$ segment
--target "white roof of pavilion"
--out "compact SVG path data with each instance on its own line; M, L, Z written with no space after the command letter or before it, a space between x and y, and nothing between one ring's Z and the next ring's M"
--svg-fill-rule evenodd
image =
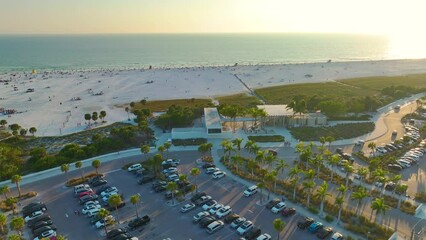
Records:
M294 115L294 111L291 109L287 109L287 105L258 105L256 106L260 109L264 109L267 115L270 116L290 116Z

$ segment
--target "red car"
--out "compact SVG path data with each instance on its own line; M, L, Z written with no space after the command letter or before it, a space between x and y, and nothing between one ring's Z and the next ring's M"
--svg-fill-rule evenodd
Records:
M296 213L296 209L294 208L286 208L282 210L282 215L284 216L288 216L292 215Z
M87 191L80 193L78 197L80 198L84 196L93 194L94 192L92 190L88 190L90 191Z

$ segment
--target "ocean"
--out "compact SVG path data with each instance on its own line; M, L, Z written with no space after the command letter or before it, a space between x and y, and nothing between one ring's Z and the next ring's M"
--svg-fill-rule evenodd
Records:
M390 41L386 37L362 35L336 34L108 34L103 35L0 35L0 71L15 71L36 69L40 70L55 69L129 68L167 67L205 66L232 65L236 63L243 65L295 63L324 62L329 60L336 61L348 61L398 59L407 58L403 56L393 56L389 54Z

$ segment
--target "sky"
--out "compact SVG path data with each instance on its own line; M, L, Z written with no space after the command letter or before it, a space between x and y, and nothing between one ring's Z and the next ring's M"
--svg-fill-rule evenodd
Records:
M68 34L91 33L249 33L278 32L309 32L360 33L396 36L401 35L418 36L426 39L426 34L423 30L426 19L426 15L423 11L426 7L426 0L0 0L0 34Z

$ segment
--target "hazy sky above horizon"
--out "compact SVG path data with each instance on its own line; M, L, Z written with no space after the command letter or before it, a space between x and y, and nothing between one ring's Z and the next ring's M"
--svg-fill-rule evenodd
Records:
M321 32L383 34L394 36L401 35L424 36L422 24L426 23L426 16L423 12L426 6L426 1L422 0L277 0L153 0L149 1L139 0L74 0L70 1L58 0L0 0L1 4L0 13L0 34L27 33L61 33L177 33L193 33L256 32Z

